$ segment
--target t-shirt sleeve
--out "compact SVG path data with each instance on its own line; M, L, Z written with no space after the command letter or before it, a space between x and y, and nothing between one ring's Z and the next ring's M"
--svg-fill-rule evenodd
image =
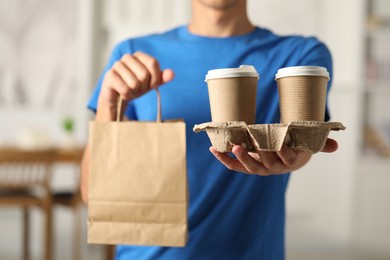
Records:
M122 42L116 46L113 50L110 57L108 62L100 76L95 88L93 91L91 96L87 105L87 108L91 110L96 113L98 100L101 89L102 84L104 77L108 70L110 70L113 65L114 65L116 61L120 60L124 54L128 53L132 53L128 43L126 42ZM129 102L125 114L127 118L132 119L136 119L136 115L134 105L132 102Z
M301 56L299 64L301 66L321 66L327 68L330 76L330 79L328 83L327 92L329 93L331 87L333 76L333 70L331 53L330 52L326 45L315 38L311 37L313 38L308 38L305 42L302 47ZM328 106L328 94L327 94L326 108L325 117L325 121L330 121L330 114Z

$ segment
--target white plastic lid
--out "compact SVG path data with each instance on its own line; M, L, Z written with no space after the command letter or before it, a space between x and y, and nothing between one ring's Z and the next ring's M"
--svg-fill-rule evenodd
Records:
M206 82L211 79L227 78L236 77L254 77L259 78L259 75L256 70L254 66L248 65L242 65L238 68L229 68L219 69L209 70L206 76L205 80Z
M295 66L291 67L288 67L279 69L277 72L275 76L275 80L285 77L296 76L322 76L328 78L328 80L330 79L329 74L326 68L325 67L315 66Z

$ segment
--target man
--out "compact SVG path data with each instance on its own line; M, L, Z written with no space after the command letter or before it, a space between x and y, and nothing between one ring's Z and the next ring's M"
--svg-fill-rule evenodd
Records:
M125 40L116 46L89 103L89 108L96 111L96 121L112 121L116 119L117 100L119 95L128 102L126 117L138 120L155 120L156 96L150 90L166 84L161 90L162 104L165 118L184 118L187 125L187 162L190 197L189 216L189 242L185 248L117 246L117 259L284 259L284 247L285 193L290 172L299 169L309 161L310 154L283 147L280 152L262 152L258 154L249 154L243 147L236 145L233 149L234 158L210 148L211 153L207 152L210 144L206 134L193 134L192 125L210 121L210 114L207 89L204 79L209 69L236 67L243 64L254 65L261 75L257 98L257 114L256 123L279 123L279 114L277 90L274 76L277 70L282 67L302 65L315 65L325 67L332 72L331 57L326 47L315 38L293 37L280 37L267 30L256 27L249 21L246 11L246 0L192 0L192 16L189 25L177 28L165 33ZM89 151L87 146L82 165L82 188L83 198L87 201ZM328 139L324 152L334 152L337 148L337 141ZM326 120L330 119L327 112Z

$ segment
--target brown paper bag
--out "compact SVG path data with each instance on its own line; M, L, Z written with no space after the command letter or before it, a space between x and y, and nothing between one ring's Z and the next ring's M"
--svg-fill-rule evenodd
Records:
M185 246L187 239L187 215L188 193L186 169L186 155L185 122L161 122L160 97L157 91L158 101L158 117L157 122L139 122L135 121L119 122L90 122L90 165L89 188L88 217L88 243L107 244L124 244L170 246Z

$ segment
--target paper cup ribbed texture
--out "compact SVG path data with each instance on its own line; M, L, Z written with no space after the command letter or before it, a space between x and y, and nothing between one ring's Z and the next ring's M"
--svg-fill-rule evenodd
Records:
M231 77L229 78L211 79L207 80L212 121L214 122L243 121L249 124L254 124L256 115L256 103L257 85L258 77Z
M209 99L210 103L212 122L243 121L249 124L254 124L256 116L256 105L257 83L259 75L254 67L250 65L242 65L238 68L226 68L209 70L206 76L206 81L208 85Z
M281 118L281 123L288 123L292 121L324 121L326 104L327 83L329 79L323 76L290 76L279 78L277 80Z

